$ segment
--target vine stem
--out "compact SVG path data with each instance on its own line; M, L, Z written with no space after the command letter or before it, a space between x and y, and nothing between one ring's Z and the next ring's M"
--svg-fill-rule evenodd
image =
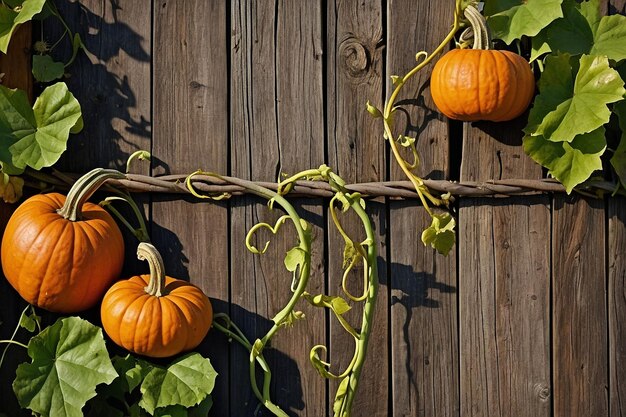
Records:
M5 358L8 349L11 344L15 344L27 348L27 346L19 342L14 341L14 337L15 338L20 327L20 324L19 324L26 313L30 305L27 305L21 313L18 320L18 323L13 332L9 340L0 340L0 343L5 343L6 345L0 358L0 368L1 368Z
M348 417L354 400L359 379L366 357L369 337L372 327L378 291L377 254L375 242L376 240L374 232L367 214L358 202L354 202L351 206L362 222L365 228L367 239L372 243L368 245L367 256L368 261L365 267L370 269L367 292L367 299L363 308L363 316L360 334L357 340L357 347L352 370L352 376L349 382L349 387L344 404L343 410L347 410L346 417ZM340 411L339 416L343 417Z
M433 214L425 198L427 198L435 205L441 205L441 200L437 199L425 188L422 180L412 173L405 160L400 154L398 147L393 137L390 121L394 108L395 101L405 83L424 67L430 63L434 57L441 53L453 38L456 33L462 26L459 19L459 8L454 15L454 21L452 29L444 39L431 54L426 56L421 62L399 80L384 108L383 115L383 120L385 132L388 139L395 158L402 170L414 186L417 193L424 207L432 218Z
M233 177L223 176L216 174L197 171L186 178L186 185L193 194L202 197L193 190L190 182L194 175L201 174L210 175L244 188L256 195L277 203L284 209L289 216L297 232L300 248L304 254L304 261L301 267L298 284L287 304L273 318L274 324L267 333L250 347L251 357L249 368L250 378L253 391L262 404L278 417L289 417L286 413L270 400L271 372L267 366L262 366L264 375L262 391L259 390L256 379L256 362L266 345L279 329L304 292L310 275L310 243L300 217L293 206L280 194L258 185L253 182Z

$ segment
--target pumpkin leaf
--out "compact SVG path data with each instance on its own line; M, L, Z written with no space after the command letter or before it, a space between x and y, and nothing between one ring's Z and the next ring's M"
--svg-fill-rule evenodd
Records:
M523 146L526 153L535 161L548 169L548 173L561 182L565 187L568 194L572 191L574 187L588 179L595 170L602 170L601 155L606 151L605 127L601 127L591 132L580 135L570 142L554 142L547 140L541 136L525 136L523 140Z
M567 55L561 55L554 58L550 57L546 62L545 70L539 84L540 93L529 115L529 125L523 130L532 136L542 136L548 140L556 142L566 141L571 142L576 136L591 132L608 122L611 113L607 105L620 100L626 92L623 81L616 70L610 68L607 57L602 57L585 55L581 56L578 69L573 84L567 70L569 66L569 74L573 70Z
M594 29L594 42L589 54L596 55L604 55L613 60L618 61L626 59L626 16L615 14L617 15L606 16L602 17L596 29Z
M455 241L455 234L454 230L455 226L455 219L448 212L440 214L433 214L431 226L425 229L422 234L421 238L424 245L429 245L435 249L440 253L444 255L448 254L454 245Z
M210 394L213 389L217 374L211 364L210 360L203 357L197 353L191 353L175 361L166 368L156 366L147 374L140 387L142 395L139 405L150 414L154 415L156 409L176 405L191 407L198 405Z
M612 60L619 61L626 58L626 16L621 15L601 16L600 9L600 4L598 0L585 1L581 3L571 0L564 0L563 5L563 17L555 20L532 39L531 62L541 55L548 52L561 53L566 53L574 55L585 54L604 56Z
M116 378L117 374L108 356L101 329L78 317L70 317L61 319L32 338L28 345L28 353L33 362L19 365L13 388L20 405L42 416L67 417L82 417L81 409L87 401L96 395L96 386L103 383L109 384Z
M494 0L485 2L484 14L490 17L487 21L493 33L494 38L502 39L506 44L510 44L516 39L520 39L524 36L535 36L544 28L548 26L551 22L563 16L561 6L562 0Z
M551 51L556 52L568 53L573 55L589 53L594 42L594 35L591 26L587 19L582 13L578 4L572 1L566 1L563 5L563 18L557 19L547 28L546 32L547 42Z
M46 0L25 0L18 8L16 4L15 7L11 8L5 3L0 3L0 51L6 54L11 37L17 28L22 24L32 20L35 15L41 12Z
M211 408L213 403L211 396L207 396L200 404L191 408L186 408L182 406L178 405L170 406L163 408L159 408L155 410L154 417L206 417Z
M36 80L42 82L49 82L62 77L64 75L65 65L61 62L55 62L50 55L34 55L32 63L32 73Z
M15 169L22 170L27 166L38 169L54 164L65 150L70 131L81 119L81 106L68 89L65 83L57 83L45 89L31 108L25 92L18 90L12 90L0 85L0 160L3 164L15 167Z
M37 170L54 164L65 150L70 131L79 121L81 117L81 110L80 105L64 83L58 83L46 88L37 99L33 107L33 112L36 123L26 132L15 133L18 139L9 149L13 157L13 164L20 169L29 166Z

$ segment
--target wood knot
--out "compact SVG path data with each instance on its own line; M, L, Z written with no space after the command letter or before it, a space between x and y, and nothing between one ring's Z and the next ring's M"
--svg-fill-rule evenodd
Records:
M539 399L543 401L547 401L550 397L550 388L546 384L540 383L536 383L534 386L534 390Z
M343 68L351 77L358 78L363 77L368 72L371 62L370 54L366 47L358 40L354 37L350 37L341 42L339 50L340 60L340 64Z

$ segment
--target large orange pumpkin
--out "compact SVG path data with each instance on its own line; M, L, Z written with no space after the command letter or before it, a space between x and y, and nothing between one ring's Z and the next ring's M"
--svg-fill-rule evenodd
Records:
M212 323L213 314L211 304L208 298L199 288L188 282L165 276L163 261L159 253L153 245L143 242L139 244L137 253L139 259L148 261L150 268L150 275L135 276L115 283L104 296L101 307L101 319L103 327L109 337L118 345L129 351L142 355L155 358L171 356L197 347L205 337Z
M488 120L497 122L510 120L522 114L529 105L534 93L534 77L527 60L512 52L493 50L455 49L447 53L438 61L433 70L431 80L431 95L438 109L449 118L464 121Z
M455 49L448 52L441 57L433 68L430 87L433 100L438 109L449 118L464 121L472 121L485 120L498 122L511 120L522 114L529 105L534 94L535 84L534 77L529 64L524 58L512 52L488 49L491 42L487 27L483 17L473 6L468 6L464 13L473 26L474 40L474 49Z
M111 216L100 206L86 201L97 188L109 178L124 178L123 174L113 170L96 169L88 173L77 181L66 196L56 193L33 196L21 204L12 215L6 227L1 246L1 261L4 274L8 281L27 302L47 310L62 313L72 313L84 310L97 304L110 284L120 276L124 255L124 242L119 228Z

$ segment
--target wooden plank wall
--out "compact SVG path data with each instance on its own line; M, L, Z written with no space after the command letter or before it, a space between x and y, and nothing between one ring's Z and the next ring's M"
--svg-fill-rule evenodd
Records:
M203 169L254 180L275 181L281 172L292 173L326 163L351 183L403 178L381 135L381 125L364 111L367 99L380 107L391 90L389 75L408 72L419 49L432 50L450 27L452 10L438 2L406 0L254 0L212 1L84 0L60 3L69 25L80 32L90 52L74 64L67 83L83 105L85 132L72 138L60 168L81 172L98 165L123 169L127 157L138 148L152 151L152 164L134 163L132 171L155 175L182 173ZM447 258L423 246L418 236L430 219L416 201L369 200L367 209L377 233L381 287L369 356L355 403L354 415L448 417L618 417L626 414L626 200L539 195L527 197L457 199L458 244ZM244 235L258 221L272 222L279 216L256 197L239 197L219 203L158 195L140 196L155 244L161 249L169 274L195 282L213 299L215 311L229 313L251 339L262 336L289 296L290 275L282 268L282 256L296 241L289 226L273 237L268 253L260 257L245 250ZM503 178L541 178L542 170L521 151L520 120L507 125L450 123L437 114L428 93L428 71L408 84L401 99L408 111L397 120L400 133L416 136L423 163L420 174L430 178L476 181ZM272 385L275 401L293 416L331 416L335 383L321 380L308 362L309 349L316 344L327 345L333 371L341 371L352 357L352 342L326 312L302 304L307 319L280 334L266 355L274 372ZM269 415L257 402L248 384L247 353L213 331L199 350L211 358L219 374L211 417ZM314 247L310 293L340 293L343 241L334 229L322 199L294 200L297 210L313 225ZM0 336L6 338L23 305L4 281L0 286ZM4 365L0 375L0 412L19 415L10 387L15 361ZM135 241L128 234L126 275L146 268L134 259ZM348 232L360 237L359 221L348 216L343 221ZM605 2L606 11L624 13L624 0ZM356 326L360 325L357 307L346 316ZM44 36L56 37L59 28L43 26ZM354 271L353 281L359 283L360 271Z

